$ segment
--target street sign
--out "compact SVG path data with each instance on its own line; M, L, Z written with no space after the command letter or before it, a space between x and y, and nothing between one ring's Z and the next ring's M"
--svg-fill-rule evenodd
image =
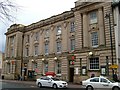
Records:
M116 64L112 65L108 68L117 69L118 67L118 65Z

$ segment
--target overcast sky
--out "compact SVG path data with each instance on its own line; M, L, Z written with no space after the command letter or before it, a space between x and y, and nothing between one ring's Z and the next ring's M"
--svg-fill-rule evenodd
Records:
M50 17L54 15L61 14L62 12L71 10L71 7L72 9L75 5L74 2L78 0L11 0L13 1L20 6L20 8L14 15L16 18L17 19L13 22L16 23L22 24L24 25L28 25L34 23L43 19L49 18ZM5 45L5 37L4 33L7 31L7 27L8 29L10 25L14 23L11 23L6 21L5 23L4 23L0 21L0 51L4 51Z

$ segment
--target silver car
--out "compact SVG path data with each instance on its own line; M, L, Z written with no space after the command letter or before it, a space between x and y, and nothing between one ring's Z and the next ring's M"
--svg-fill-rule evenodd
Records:
M54 77L50 76L44 76L46 77L42 77L36 80L36 85L39 87L47 87L60 88L67 88L68 87L68 83L66 81L62 81Z
M120 90L120 83L119 82L115 82L111 80L109 80L106 78L102 76L98 77L96 77L90 78L86 80L82 81L82 84L86 89L87 90L102 89L104 89L107 90L105 89L110 90Z

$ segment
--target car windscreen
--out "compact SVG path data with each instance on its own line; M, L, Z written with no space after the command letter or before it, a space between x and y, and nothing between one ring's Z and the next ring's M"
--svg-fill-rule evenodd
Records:
M115 83L115 81L111 79L109 81L113 83Z

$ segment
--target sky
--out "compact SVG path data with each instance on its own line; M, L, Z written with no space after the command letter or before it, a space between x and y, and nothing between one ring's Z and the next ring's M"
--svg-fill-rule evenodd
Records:
M8 28L9 28L9 26L15 23L18 24L28 25L39 21L43 19L45 19L51 17L51 16L61 14L62 12L71 10L71 7L72 9L75 5L75 3L74 2L78 0L12 0L12 2L16 3L19 7L19 8L16 13L13 13L13 16L17 18L13 21L15 22L10 22L6 20L5 19L4 24L0 19L0 51L4 52L5 48L6 37L5 34L6 33Z

